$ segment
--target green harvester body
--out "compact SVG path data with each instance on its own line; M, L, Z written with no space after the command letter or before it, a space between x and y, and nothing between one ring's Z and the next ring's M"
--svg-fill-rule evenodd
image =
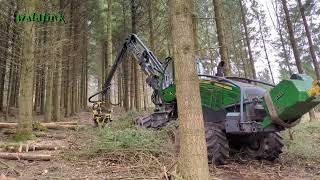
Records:
M282 130L286 127L281 127L281 124L277 124L272 118L269 112L269 109L265 100L264 94L269 92L273 105L279 118L287 124L291 124L297 121L306 113L320 103L320 97L318 96L320 92L316 92L313 96L309 94L312 89L317 89L318 84L313 85L313 79L306 75L301 74L297 75L294 75L292 79L283 80L274 87L263 85L258 86L258 83L250 82L242 82L238 80L230 80L232 83L215 79L199 79L200 88L201 102L203 108L209 109L213 112L225 112L225 117L230 112L235 112L240 111L240 108L235 108L240 106L241 100L241 89L243 89L243 114L250 114L249 111L254 110L250 104L254 103L262 105L265 115L260 119L255 119L255 122L262 126L264 132L268 127L273 126L272 131L277 131ZM176 101L175 83L161 91L163 101L167 103L171 103ZM252 121L248 115L243 121L238 123L248 123ZM216 117L211 117L212 121ZM210 118L205 121L211 121Z

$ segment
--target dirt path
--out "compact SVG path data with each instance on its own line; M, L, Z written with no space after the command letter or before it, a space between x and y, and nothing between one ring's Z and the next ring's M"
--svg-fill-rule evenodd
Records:
M51 151L38 151L33 153L50 154L54 157L51 161L34 161L0 160L0 174L3 174L1 180L5 178L3 176L26 180L24 179L157 179L163 171L164 166L167 170L176 159L173 157L168 157L168 161L163 159L160 155L156 157L149 156L145 154L128 152L127 154L119 154L116 152L109 154L105 154L90 156L87 148L89 144L96 140L96 132L98 130L93 128L90 121L90 113L84 112L72 119L86 126L86 128L77 131L67 130L52 130L45 132L51 137L39 137L29 143L41 143L67 147L63 150ZM227 165L219 166L210 166L210 170L213 179L301 179L320 179L320 160L310 161L306 161L296 158L290 158L285 151L278 162L272 163L264 161L250 161L238 159L237 161L234 159L230 160ZM2 141L9 141L6 136L0 134Z

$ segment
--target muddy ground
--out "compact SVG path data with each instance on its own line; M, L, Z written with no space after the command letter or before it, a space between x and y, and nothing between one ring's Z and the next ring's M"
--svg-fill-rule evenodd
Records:
M24 179L160 179L160 177L167 178L164 172L168 171L167 175L175 174L176 165L176 155L174 151L170 152L160 153L157 156L138 152L115 152L103 153L95 152L95 155L90 154L88 146L97 139L96 133L97 129L93 128L90 120L90 114L86 111L71 119L65 119L65 121L75 120L87 127L77 130L52 130L41 132L51 136L46 137L40 137L28 142L31 143L54 144L65 147L61 150L51 151L37 151L31 153L44 154L51 154L53 157L51 161L42 161L6 160L0 159L0 179L6 179L13 178L26 180ZM320 179L320 160L317 155L308 158L308 155L296 156L288 148L284 148L284 152L278 162L256 161L243 159L236 155L228 161L227 165L217 166L210 165L210 171L212 179L304 179ZM313 146L319 146L320 142L320 131L312 131L312 139L319 142ZM0 140L4 143L13 141L9 135L0 134Z

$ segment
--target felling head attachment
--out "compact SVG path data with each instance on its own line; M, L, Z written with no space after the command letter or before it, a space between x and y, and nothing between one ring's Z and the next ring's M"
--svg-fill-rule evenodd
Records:
M314 80L312 84L312 86L308 92L309 95L313 97L318 96L320 96L320 81L318 80Z
M112 110L107 108L106 107L106 103L103 101L98 101L94 103L92 107L93 119L94 123L96 127L105 127L106 124L112 121L111 116L111 114Z

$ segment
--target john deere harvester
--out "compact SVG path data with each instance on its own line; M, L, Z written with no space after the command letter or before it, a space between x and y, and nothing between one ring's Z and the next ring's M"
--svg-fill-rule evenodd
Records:
M218 164L223 163L225 159L229 157L229 152L230 148L241 150L249 156L257 159L276 160L282 152L283 143L282 139L278 132L294 126L298 124L302 116L320 103L320 82L312 80L309 76L302 74L293 74L290 79L282 81L276 85L251 79L238 77L227 77L223 76L223 62L221 62L218 67L216 76L199 74L199 82L202 108L205 127L208 155L209 161ZM93 101L92 98L100 93L103 96L108 93L112 79L116 70L124 59L126 53L131 53L136 59L141 68L147 77L146 83L154 90L152 100L155 105L154 113L137 120L139 124L148 128L160 128L166 125L170 121L178 119L178 107L176 99L176 89L174 79L174 72L171 58L166 58L163 62L159 61L156 57L143 43L134 33L125 42L122 49L106 79L104 89L90 97L88 101L96 103L102 100Z

